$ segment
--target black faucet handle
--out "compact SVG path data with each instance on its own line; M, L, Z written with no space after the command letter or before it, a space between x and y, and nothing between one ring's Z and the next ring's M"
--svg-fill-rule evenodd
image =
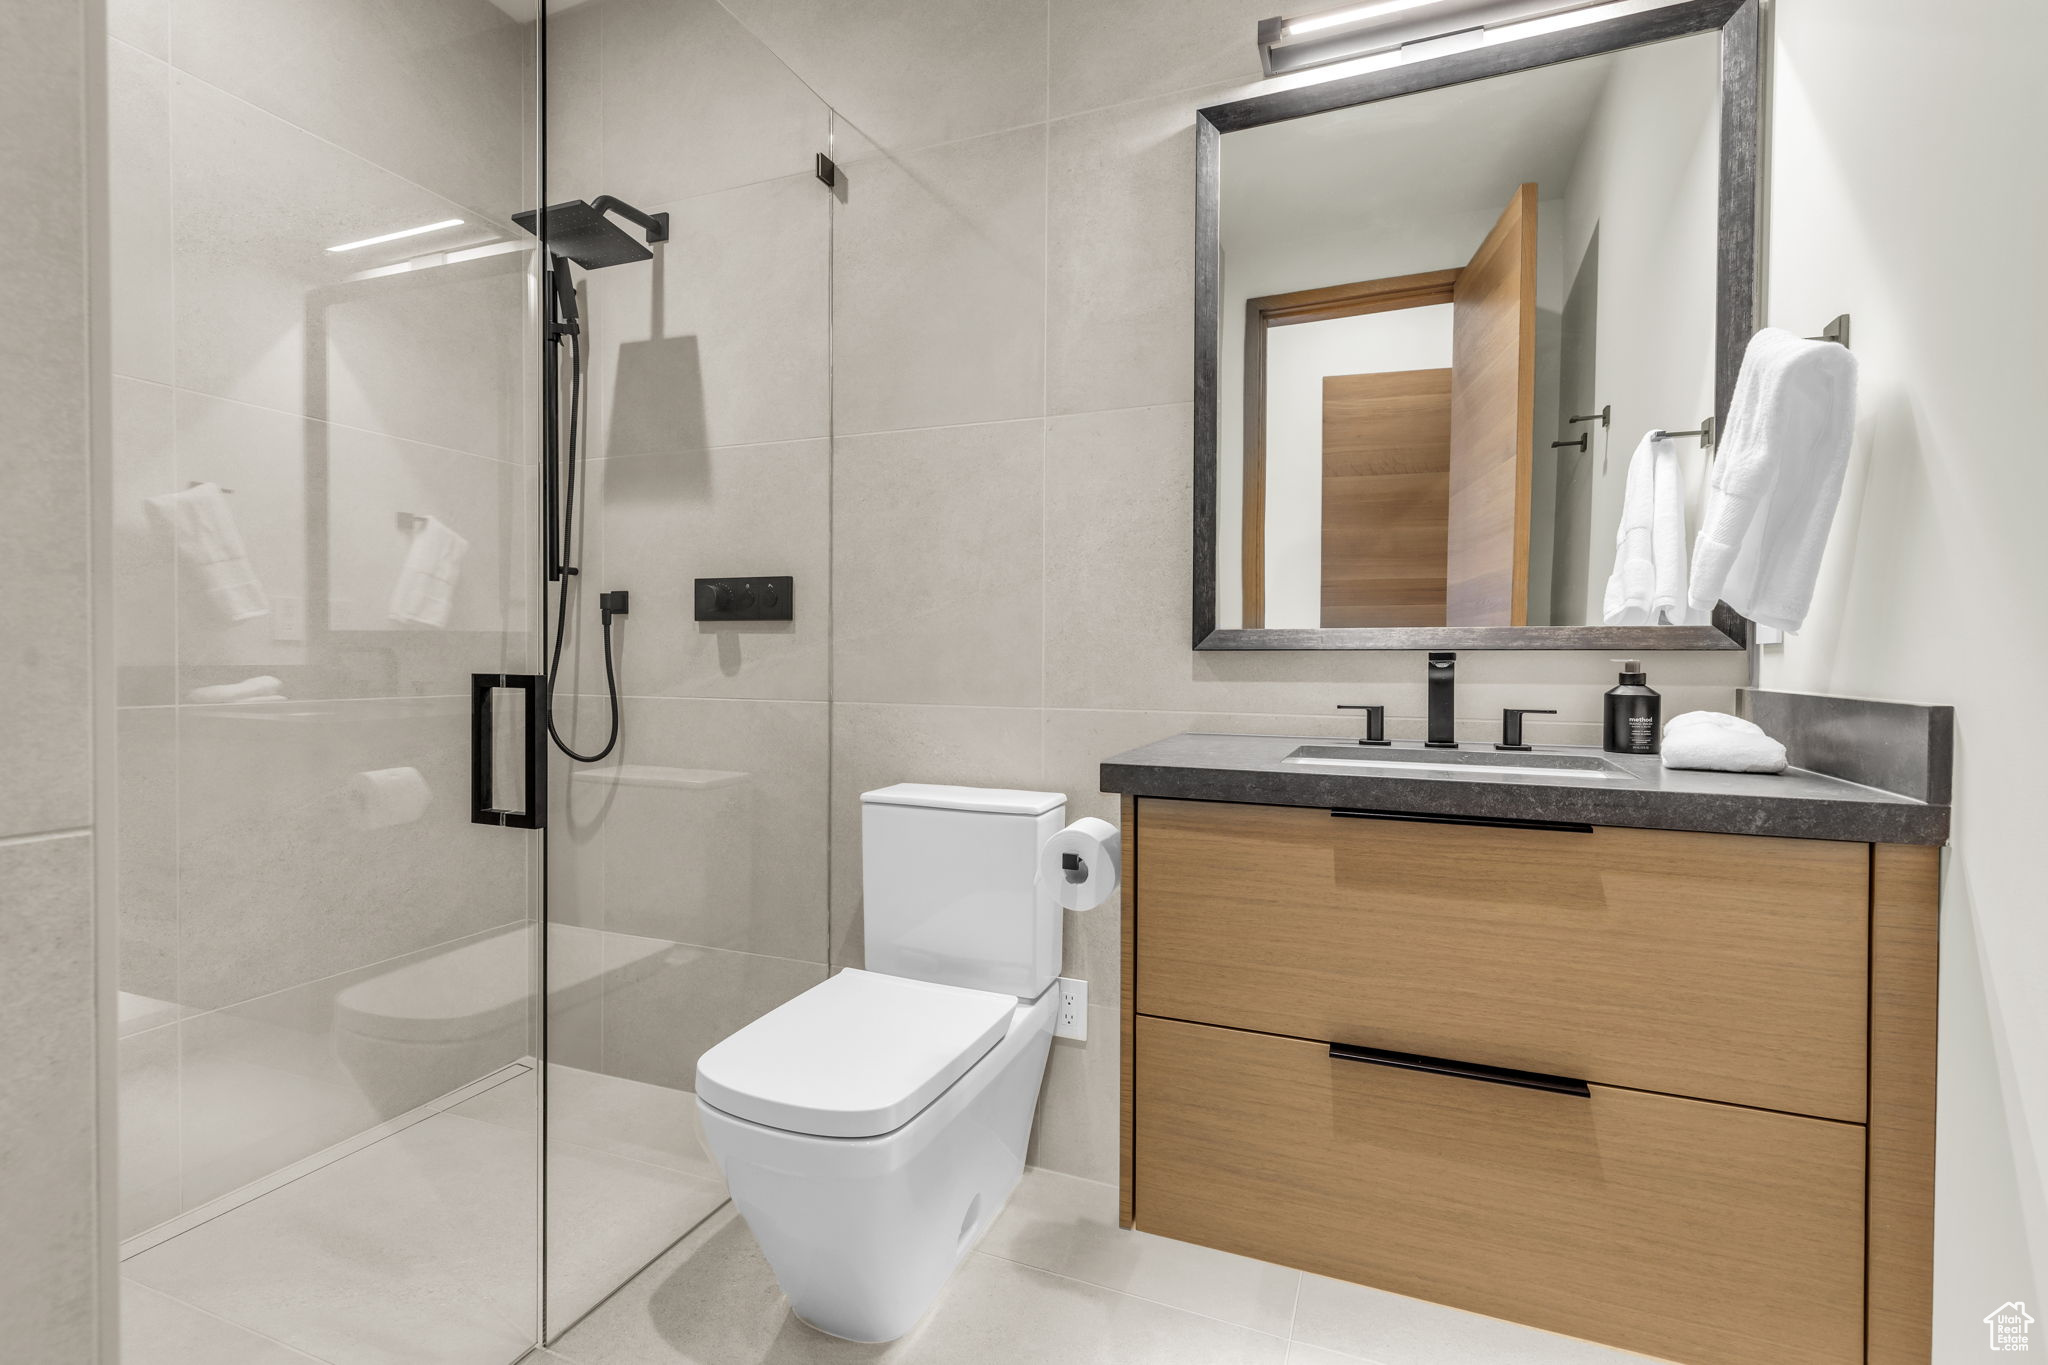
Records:
M1356 742L1366 745L1387 745L1391 742L1385 737L1385 704L1338 704L1336 709L1345 710L1362 710L1367 712L1367 736Z
M1556 709L1518 708L1503 708L1503 740L1494 747L1503 751L1529 751L1532 746L1523 742L1522 727L1523 717L1532 714L1557 714Z

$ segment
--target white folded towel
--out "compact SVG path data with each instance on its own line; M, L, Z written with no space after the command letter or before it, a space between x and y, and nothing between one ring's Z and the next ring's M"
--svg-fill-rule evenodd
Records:
M1611 625L1695 624L1706 619L1689 605L1683 473L1675 443L1658 430L1645 434L1631 458L1615 542L1615 560L1603 601L1603 623Z
M235 683L197 687L188 692L187 701L199 704L242 702L274 698L281 699L282 681L272 675L257 675Z
M1846 346L1806 340L1780 329L1766 328L1753 337L1747 348L1716 457L1707 505L1694 552L1690 601L1705 611L1719 598L1752 620L1787 631L1798 631L1807 614L1846 469L1854 428L1857 362Z
M175 494L160 495L146 501L170 523L180 554L195 573L206 598L228 622L239 622L266 616L270 611L268 600L250 562L224 490L212 483L200 483Z
M1665 727L1661 749L1662 765L1668 768L1773 774L1783 772L1788 765L1786 747L1749 721L1723 713L1696 711L1675 716Z
M470 546L467 540L434 516L420 517L386 611L393 622L443 629L449 622L462 559Z

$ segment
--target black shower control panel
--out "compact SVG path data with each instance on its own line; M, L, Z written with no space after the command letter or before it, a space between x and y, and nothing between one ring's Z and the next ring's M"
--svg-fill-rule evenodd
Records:
M702 578L695 580L695 619L699 621L776 621L793 619L793 578L785 576L742 578Z

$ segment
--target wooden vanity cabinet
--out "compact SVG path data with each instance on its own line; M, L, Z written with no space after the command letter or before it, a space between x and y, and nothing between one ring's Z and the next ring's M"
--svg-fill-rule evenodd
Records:
M1696 1365L1894 1364L1929 1360L1936 849L1588 826L1492 826L1281 807L1125 798L1123 1204L1125 1225Z

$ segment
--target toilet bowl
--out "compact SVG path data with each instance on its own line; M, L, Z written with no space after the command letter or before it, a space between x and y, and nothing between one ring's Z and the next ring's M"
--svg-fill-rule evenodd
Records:
M863 1343L893 1340L911 1329L1001 1210L1020 1178L1057 1012L1061 914L1056 894L1037 873L1040 852L1064 822L1064 798L1058 794L903 784L863 795L864 937L868 970L847 968L705 1051L697 1067L697 1103L705 1141L797 1316L822 1332Z

